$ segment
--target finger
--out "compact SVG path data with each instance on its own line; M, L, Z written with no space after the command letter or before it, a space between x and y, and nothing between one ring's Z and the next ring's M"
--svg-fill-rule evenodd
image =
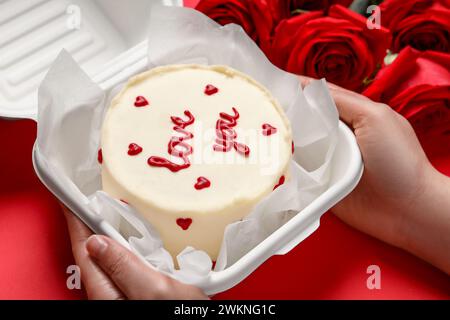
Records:
M342 120L353 128L357 127L357 123L361 120L376 108L378 107L378 104L365 97L354 92L349 91L345 89L331 85L330 88L330 92L334 100L340 116Z
M355 92L346 89L327 81L327 85L335 101L341 119L349 125L354 128L356 122L370 110L366 107L369 103L372 107L376 104L368 98ZM301 75L299 77L301 84L303 88L307 86L311 81L318 80L313 78Z
M63 207L63 211L66 218L68 228L71 242L73 255L76 263L79 267L81 271L81 278L89 299L97 299L112 300L123 299L125 298L123 294L114 284L111 280L92 260L86 250L86 240L93 234L86 225L64 206Z
M327 82L327 84L330 90L338 91L344 94L352 96L359 99L363 101L369 101L374 102L367 97L358 93L344 88L334 84L330 82Z
M300 75L299 78L302 88L303 88L309 84L313 79L314 81L314 79L309 77Z
M184 285L170 278L151 268L142 261L133 253L115 241L107 237L103 236L93 235L88 240L86 246L89 253L100 267L106 272L125 295L130 299L198 299L206 297L200 290L191 286Z
M327 87L331 90L331 89L344 92L350 95L357 96L363 99L371 101L370 100L370 99L353 91L346 89L326 80ZM303 87L307 86L312 81L317 80L319 79L317 79L302 75L298 75L299 79Z

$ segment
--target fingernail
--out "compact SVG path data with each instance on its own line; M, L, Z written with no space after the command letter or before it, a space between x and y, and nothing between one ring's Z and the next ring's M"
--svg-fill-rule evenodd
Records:
M96 235L91 235L88 239L86 243L86 248L89 254L95 257L100 255L107 247L108 246L107 242L100 237Z

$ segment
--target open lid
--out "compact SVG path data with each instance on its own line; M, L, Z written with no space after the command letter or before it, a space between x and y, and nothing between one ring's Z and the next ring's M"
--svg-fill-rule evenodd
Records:
M104 0L0 0L0 70L0 116L12 118L36 118L37 110L37 90L48 69L60 51L66 49L91 77L115 65L114 61L145 40L151 5L157 3L163 3L167 5L181 5L183 0L120 0L116 1Z

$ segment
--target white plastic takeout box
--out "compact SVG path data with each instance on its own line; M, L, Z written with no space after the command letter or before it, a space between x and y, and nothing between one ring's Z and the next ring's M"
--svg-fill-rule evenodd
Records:
M99 0L0 0L0 116L8 118L27 118L36 119L37 109L37 89L47 70L62 48L66 49L83 67L86 72L105 90L109 90L129 77L146 69L147 61L146 22L149 16L151 0L123 0L119 1ZM361 155L352 131L342 121L339 126L339 141L331 164L331 181L328 189L309 205L236 262L222 271L212 271L199 286L208 294L214 294L229 289L241 281L272 255L285 255L318 228L322 214L351 192L358 182L363 172ZM78 216L96 233L108 235L128 247L128 243L111 225L85 206L73 200L65 190L65 186L57 183L49 177L47 169L43 164L37 153L33 151L33 161L35 170L40 179L54 195ZM169 5L181 5L180 1L162 1Z

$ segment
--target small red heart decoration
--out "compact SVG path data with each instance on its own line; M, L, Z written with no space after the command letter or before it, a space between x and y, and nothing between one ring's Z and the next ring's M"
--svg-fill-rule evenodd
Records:
M205 88L204 93L209 96L213 95L217 93L218 93L219 89L216 87L210 84L208 84Z
M103 160L102 151L102 149L100 149L99 148L97 157L98 163L102 164Z
M277 189L277 188L285 183L285 177L284 175L280 177L278 184L274 186L273 190Z
M190 218L178 218L176 221L176 222L182 229L183 230L187 230L190 226L192 222L192 219Z
M131 143L128 147L128 155L133 156L140 154L143 150L142 147L141 147L135 143Z
M294 154L295 150L294 141L292 141L292 145L291 146L292 150L292 154Z
M204 189L205 188L209 188L211 186L211 182L208 179L204 177L200 177L197 179L197 183L194 185L195 189L200 190Z
M149 103L146 98L142 96L137 96L139 97L136 97L135 103L135 107L143 107L149 105Z
M264 136L269 136L276 133L277 131L277 129L269 124L268 125L267 123L262 125L263 132L262 132Z

